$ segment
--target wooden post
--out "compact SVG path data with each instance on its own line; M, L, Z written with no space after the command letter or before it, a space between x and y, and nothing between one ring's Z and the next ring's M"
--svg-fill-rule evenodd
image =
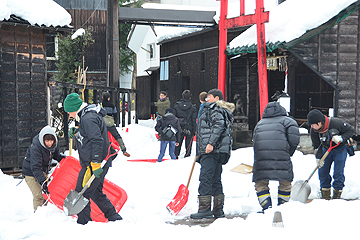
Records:
M118 11L118 0L107 0L107 24L106 35L107 41L106 48L108 61L107 62L108 77L107 81L110 87L119 88L119 39L118 18L119 20ZM116 105L115 100L116 98L113 91L112 93L111 100L115 106Z

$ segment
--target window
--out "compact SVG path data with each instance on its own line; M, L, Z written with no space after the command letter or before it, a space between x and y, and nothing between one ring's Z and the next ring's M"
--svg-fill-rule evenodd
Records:
M169 79L169 61L167 60L165 61L161 61L160 66L160 81L167 80Z
M58 43L58 39L57 35L53 34L48 34L50 35L46 35L46 59L49 60L55 60L57 59Z
M155 58L155 45L153 42L152 44L148 44L147 50L148 54L148 59L152 59Z

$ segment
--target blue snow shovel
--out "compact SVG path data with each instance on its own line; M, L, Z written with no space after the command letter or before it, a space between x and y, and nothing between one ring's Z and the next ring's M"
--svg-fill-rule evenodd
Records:
M312 172L307 180L303 181L303 180L296 181L292 187L290 197L290 199L294 201L298 201L304 203L306 203L311 192L311 188L309 184L308 183L311 178L317 170L318 170L319 166L316 166L316 167ZM336 147L340 144L340 141L337 145L333 146L332 145L332 141L330 141L330 146L329 148L322 157L320 161L324 161L332 149Z
M89 199L85 198L83 195L95 178L95 177L94 173L92 175L83 188L79 193L74 190L71 190L69 194L67 196L64 201L63 208L65 215L70 216L75 215L82 211L86 206L89 202ZM111 141L111 144L108 149L108 154L102 162L101 164L101 168L103 167L109 158L115 155L119 152L120 148L113 143ZM110 154L110 148L112 145L115 150L116 148L116 152L112 154Z

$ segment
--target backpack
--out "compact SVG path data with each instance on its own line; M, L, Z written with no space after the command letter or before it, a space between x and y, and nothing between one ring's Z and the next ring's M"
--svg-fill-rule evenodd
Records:
M165 139L163 140L167 141L171 141L173 137L174 137L177 132L177 130L170 125L169 125L165 127L164 127L162 131L162 133Z

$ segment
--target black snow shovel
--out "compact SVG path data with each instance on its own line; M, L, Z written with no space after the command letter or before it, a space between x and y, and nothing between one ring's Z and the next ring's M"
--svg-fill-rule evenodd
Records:
M302 180L296 181L292 187L290 197L290 199L294 201L298 201L304 203L306 203L311 192L311 188L309 184L308 183L311 178L318 169L320 167L317 165L315 169L312 172L307 180ZM332 149L336 147L340 144L340 141L337 145L333 146L332 145L332 141L330 141L330 146L329 148L322 157L320 161L324 161Z
M63 208L65 215L70 216L75 215L82 211L89 202L89 199L85 198L83 195L95 178L95 176L93 173L92 175L83 188L79 193L74 190L71 190L69 194L67 196L64 201ZM101 164L101 168L103 167L109 158L115 155L119 152L120 148L111 142L111 146L110 144L108 151L108 154L102 162ZM112 154L110 154L110 148L112 145L115 150L116 148L116 152Z

